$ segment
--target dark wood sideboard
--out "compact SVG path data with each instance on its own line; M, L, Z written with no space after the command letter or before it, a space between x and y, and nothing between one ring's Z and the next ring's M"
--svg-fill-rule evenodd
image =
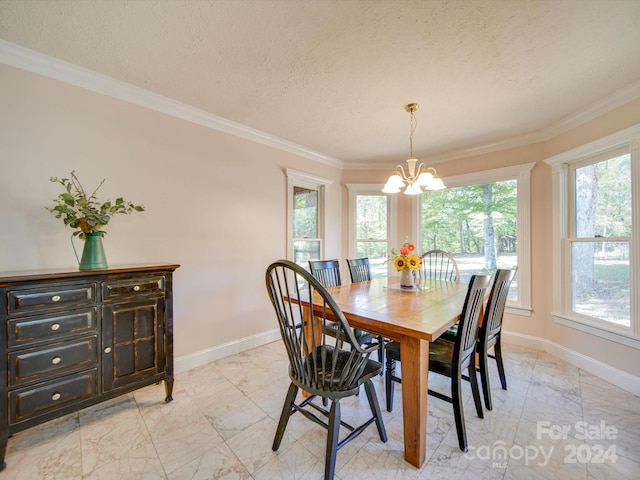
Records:
M93 271L52 271L0 273L0 389L0 470L5 468L5 455L9 436L22 430L148 385L165 381L166 402L172 400L173 378L173 325L172 276L178 264L125 266Z

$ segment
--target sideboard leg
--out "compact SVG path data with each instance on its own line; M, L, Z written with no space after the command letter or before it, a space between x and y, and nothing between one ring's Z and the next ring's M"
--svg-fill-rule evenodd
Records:
M6 467L5 457L7 448L8 441L8 437L3 437L0 441L0 471L4 470Z
M174 381L174 379L169 379L171 380L165 380L165 390L166 394L165 401L167 403L173 400L172 393Z

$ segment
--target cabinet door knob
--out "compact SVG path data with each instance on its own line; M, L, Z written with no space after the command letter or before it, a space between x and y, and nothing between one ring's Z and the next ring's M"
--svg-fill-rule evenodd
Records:
M52 359L52 364L56 365L60 363L61 361L61 357L57 356Z
M56 331L60 328L60 324L56 323L55 323L51 325L51 330Z
M61 299L60 295L56 295L52 296L52 302L57 302L61 300Z
M112 351L111 347L108 347L104 348L104 353L108 353L107 354L111 352Z
M59 400L61 398L61 394L59 392L55 392L51 397L52 400L55 401Z

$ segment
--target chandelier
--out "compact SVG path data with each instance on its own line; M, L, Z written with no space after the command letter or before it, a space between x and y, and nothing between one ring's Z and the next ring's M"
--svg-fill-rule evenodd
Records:
M423 192L422 187L426 190L438 190L446 188L442 180L438 177L434 168L428 167L421 163L415 168L418 161L413 155L413 136L415 128L417 124L414 113L420 106L416 103L410 103L405 106L405 110L410 113L410 157L407 161L407 171L400 165L396 166L394 171L387 181L382 191L384 193L396 193L400 192L402 188L406 186L404 193L410 195L417 195Z

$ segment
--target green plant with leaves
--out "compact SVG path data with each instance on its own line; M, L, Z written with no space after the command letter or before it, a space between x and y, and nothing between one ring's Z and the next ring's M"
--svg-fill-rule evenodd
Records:
M56 218L62 218L65 225L77 230L72 235L84 239L86 234L99 232L106 233L102 228L108 224L112 216L118 214L130 214L135 211L140 212L144 211L144 206L135 204L120 197L113 202L109 199L103 202L97 201L96 194L106 179L103 179L91 194L87 195L86 191L72 170L69 178L63 178L51 177L49 181L61 184L66 190L55 198L53 207L44 207L47 211L54 213Z

